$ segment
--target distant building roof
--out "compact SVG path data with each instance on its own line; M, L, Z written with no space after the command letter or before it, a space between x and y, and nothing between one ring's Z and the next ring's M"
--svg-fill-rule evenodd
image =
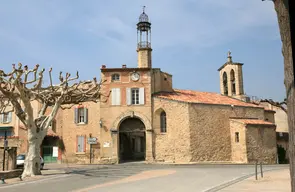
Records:
M263 107L250 103L245 102L231 97L222 95L217 93L209 92L204 92L188 90L184 90L174 89L174 91L172 92L162 92L154 94L155 97L160 98L172 100L185 102L190 103L197 103L210 104L227 105L231 105L249 107L263 108Z

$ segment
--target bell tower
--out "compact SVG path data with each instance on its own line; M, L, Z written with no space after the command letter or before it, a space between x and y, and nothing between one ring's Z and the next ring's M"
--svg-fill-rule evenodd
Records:
M243 64L242 63L234 62L233 63L231 53L229 50L228 54L227 61L223 66L218 69L220 77L220 88L221 94L236 98L242 100L247 101L247 97L244 93L243 74L242 68Z
M148 15L145 12L145 5L143 8L143 11L139 18L139 22L137 24L137 43L138 63L138 68L150 68L152 67L151 56L152 58L151 52L152 54L151 41L151 24L149 21Z

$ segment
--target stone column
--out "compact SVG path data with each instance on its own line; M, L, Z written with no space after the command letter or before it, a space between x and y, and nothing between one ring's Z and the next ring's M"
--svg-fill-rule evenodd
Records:
M146 130L146 161L148 162L152 162L154 161L153 152L153 131L151 130Z

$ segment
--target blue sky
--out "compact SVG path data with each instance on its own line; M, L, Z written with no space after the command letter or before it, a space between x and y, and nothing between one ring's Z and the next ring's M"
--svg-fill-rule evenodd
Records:
M30 66L38 63L45 68L53 67L54 72L57 76L59 71L74 73L79 70L81 79L86 80L100 76L100 65L105 64L109 67L120 67L123 63L130 67L137 67L136 38L136 26L143 4L147 6L146 11L152 23L153 67L159 68L173 75L174 88L187 89L214 92L219 92L219 74L217 69L226 62L227 53L230 49L234 61L243 63L245 94L277 100L283 100L285 96L283 62L279 32L276 15L271 1L251 0L126 0L110 0L106 1L98 0L45 0L16 0L12 1L0 1L0 53L1 69L10 70L11 64L21 62Z

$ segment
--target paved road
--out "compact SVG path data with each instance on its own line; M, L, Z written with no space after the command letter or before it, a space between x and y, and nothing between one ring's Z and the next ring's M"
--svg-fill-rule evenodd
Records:
M212 188L216 187L235 179L254 173L254 165L153 165L132 163L118 165L82 167L76 169L73 173L61 176L54 179L46 180L23 184L19 184L8 186L0 187L0 191L10 192L17 191L17 192L22 191L62 192L73 191L80 192L84 191L97 192L148 192L152 191L157 192L173 192L192 191L197 192L210 191L217 191L212 189ZM282 165L274 165L272 166L265 166L263 170L268 170L279 169L283 167Z

